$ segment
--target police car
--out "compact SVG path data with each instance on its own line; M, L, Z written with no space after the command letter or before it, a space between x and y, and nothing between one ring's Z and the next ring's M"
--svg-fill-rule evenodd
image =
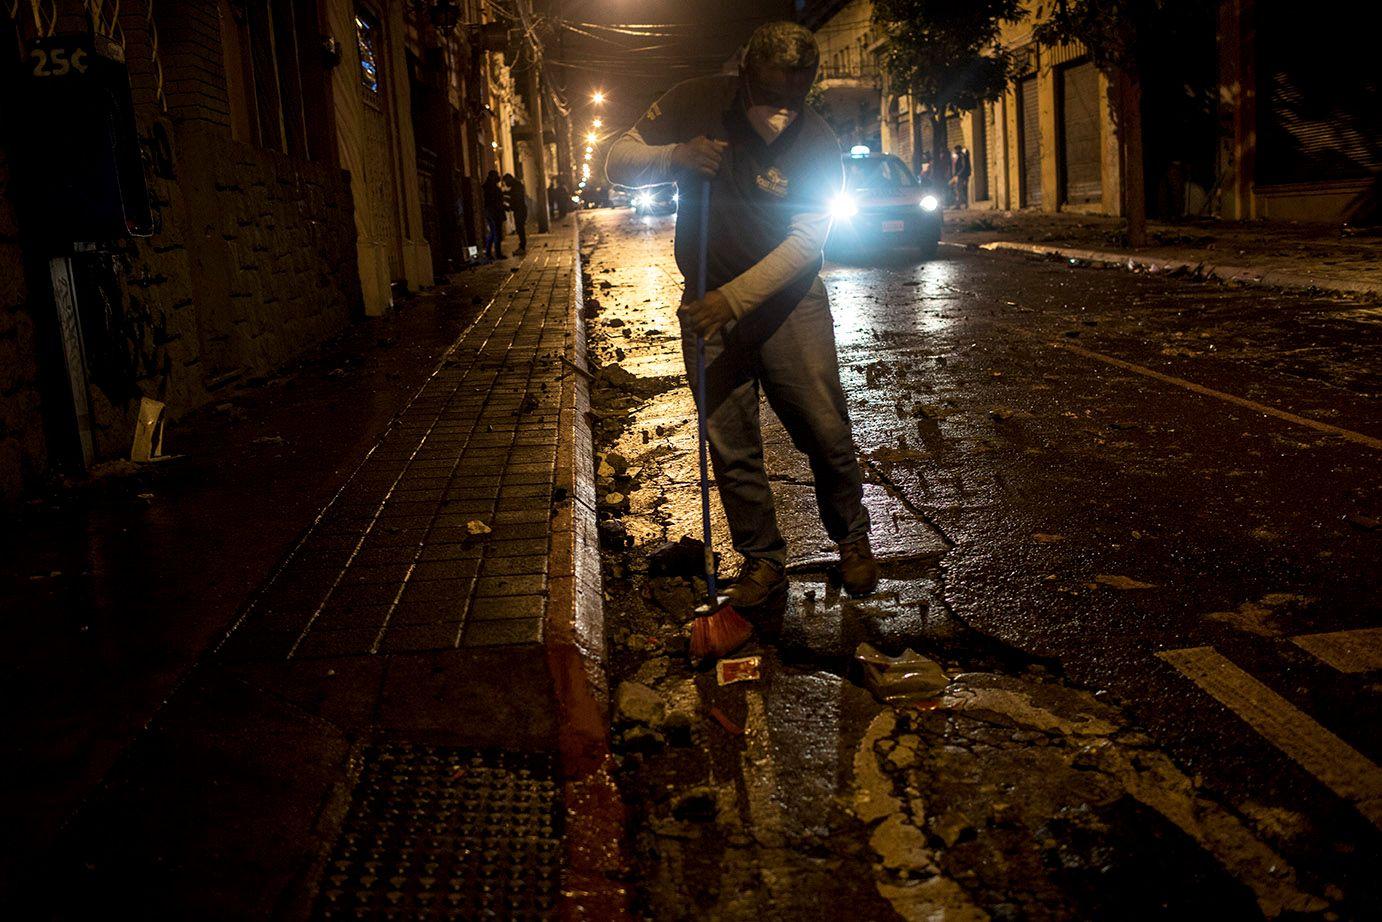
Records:
M831 256L857 257L895 248L916 249L925 260L935 256L941 235L942 210L940 193L929 184L919 181L901 160L892 155L872 153L868 147L859 145L842 158L845 177L844 188L830 203L832 226L826 249Z

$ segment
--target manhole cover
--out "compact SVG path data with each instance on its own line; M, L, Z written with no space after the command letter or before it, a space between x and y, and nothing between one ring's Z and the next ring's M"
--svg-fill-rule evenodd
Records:
M555 917L561 866L558 789L551 756L390 743L369 749L348 816L322 878L314 913L316 919L545 919Z

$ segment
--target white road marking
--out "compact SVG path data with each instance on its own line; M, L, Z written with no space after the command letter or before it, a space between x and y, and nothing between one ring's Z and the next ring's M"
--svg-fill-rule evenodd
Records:
M1143 366L1064 342L1050 342L1051 346L1125 370L1227 402L1298 425L1307 427L1376 449L1382 449L1382 439L1377 438L1288 412L1283 410L1200 385L1182 378L1165 374Z
M1347 673L1366 673L1382 669L1382 627L1303 635L1292 638L1295 643L1317 658L1340 672Z
M1303 767L1322 783L1351 804L1378 828L1382 828L1382 769L1275 692L1239 668L1212 648L1207 646L1162 652L1158 656L1173 665L1198 686L1228 708L1267 740Z

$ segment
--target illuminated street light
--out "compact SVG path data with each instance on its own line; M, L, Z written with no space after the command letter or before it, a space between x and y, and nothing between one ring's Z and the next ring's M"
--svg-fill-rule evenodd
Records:
M596 105L602 105L605 100L605 93L601 90L596 90L592 96L592 102Z
M598 118L594 118L592 122L593 127L597 129L602 128L603 124L602 119Z
M588 144L593 144L597 142L598 137L595 131L591 131L586 134L586 140Z

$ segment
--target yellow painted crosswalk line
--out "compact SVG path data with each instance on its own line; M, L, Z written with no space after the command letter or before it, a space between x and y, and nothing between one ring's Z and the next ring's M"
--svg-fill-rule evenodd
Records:
M1376 764L1272 690L1242 670L1210 646L1163 652L1158 655L1247 723L1258 733L1341 797L1348 801L1376 826L1382 829L1382 770Z
M1382 669L1382 627L1296 636L1292 639L1295 643L1320 660L1342 673L1365 673Z

